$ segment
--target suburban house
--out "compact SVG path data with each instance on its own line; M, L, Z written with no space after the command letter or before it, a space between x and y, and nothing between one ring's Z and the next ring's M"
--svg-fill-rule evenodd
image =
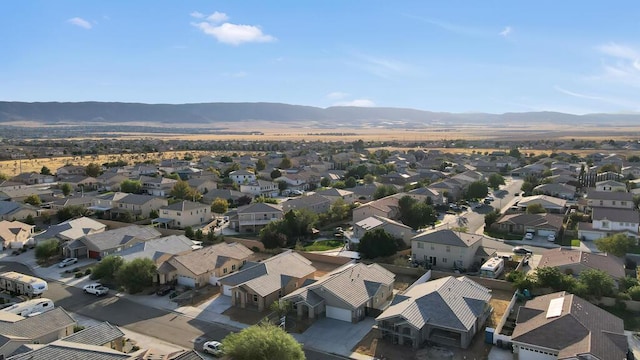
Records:
M187 182L190 187L196 189L199 193L204 194L212 190L217 189L217 183L213 180L209 178L201 177L203 178L190 178Z
M442 278L413 285L404 292L395 296L390 306L376 318L376 326L382 339L402 345L411 346L415 349L421 348L426 341L448 346L467 348L477 332L481 331L492 310L489 302L491 298L491 291L466 277L456 277L449 276Z
M253 182L257 180L256 175L252 172L245 170L237 170L229 173L229 178L230 178L237 184L249 183Z
M518 202L517 206L521 209L525 210L528 205L537 204L541 205L547 212L554 213L561 213L563 214L566 210L566 200L546 195L536 195L532 196L524 197Z
M333 203L340 199L344 201L347 204L352 204L356 199L353 192L346 190L339 189L333 188L328 189L318 191L315 193L329 199Z
M57 239L63 242L77 240L84 236L104 232L107 227L106 225L90 218L84 217L80 217L80 218L69 220L56 225L51 225L46 231L35 236L36 243L50 239Z
M540 296L528 301L519 308L511 340L513 344L514 352L520 360L592 359L627 359L628 344L624 329L623 320L605 310L600 308L581 298L565 292L560 292Z
M389 304L393 296L393 288L395 280L395 275L378 264L348 263L317 280L282 297L280 301L289 301L293 304L299 318L315 319L322 316L348 322L356 323L368 316L375 316L381 313Z
M227 189L213 189L206 193L203 193L203 197L200 201L204 203L211 204L215 199L220 198L226 200L231 205L237 205L240 198L247 196L247 195L235 190Z
M355 223L365 219L376 215L392 219L399 217L399 198L395 196L388 196L383 198L367 203L353 209L353 222Z
M94 201L92 196L79 196L75 197L70 197L57 199L53 200L50 204L50 209L57 211L69 206L77 206L82 207L87 209L91 207Z
M70 185L74 189L78 191L89 191L97 189L99 185L99 180L93 177L88 176L84 175L75 175L64 178L64 180L60 180L59 183L65 183Z
M153 196L164 197L168 196L174 186L178 181L174 179L162 177L157 177L141 176L140 181L143 191L148 194Z
M515 214L509 214L505 215L493 224L490 226L495 230L511 234L521 234L523 235L528 232L541 236L557 235L562 228L563 222L563 216L558 214L552 214L548 213L542 214L536 214L519 213Z
M482 235L457 232L447 229L417 235L411 239L411 245L412 259L419 263L424 263L432 267L447 269L469 269L475 264L482 264L490 257L484 257L485 253L480 250L483 237Z
M619 233L623 233L630 237L640 238L639 230L640 224L640 213L635 210L624 208L612 208L594 207L591 216L592 223L582 222L578 222L578 235L581 240L593 240Z
M119 328L105 321L95 325L87 327L60 340L64 342L103 347L121 352L123 352L124 334Z
M544 251L537 267L556 267L564 273L578 276L582 271L592 269L601 270L607 273L613 278L617 280L625 277L625 269L623 259L603 253L595 253L559 248Z
M62 307L55 307L54 309L41 313L36 316L24 317L7 312L0 311L0 358L4 357L8 357L22 346L29 344L46 344L73 334L74 328L76 322Z
M175 227L182 228L199 225L210 222L212 218L210 206L201 203L183 200L183 201L171 204L171 205L161 207L158 212L160 217L152 220L152 223L160 223L167 227Z
M278 182L282 181L286 183L288 189L295 190L306 190L309 188L309 184L308 180L309 176L303 173L284 173L279 177L274 180Z
M10 201L0 201L0 220L24 220L30 215L35 218L39 213L40 209L35 207L31 205L18 202Z
M219 282L223 288L223 293L227 293L227 287L231 295L232 305L243 308L250 308L262 311L269 308L271 303L301 287L308 280L312 280L316 270L306 258L290 250L289 250L257 263L247 264L238 272L220 278Z
M613 192L627 192L627 187L625 183L613 180L605 180L603 181L598 181L596 182L595 191L604 192L604 191Z
M435 190L436 189L431 189L427 187L422 187L411 190L406 194L419 201L428 202L430 198L433 205L444 205L444 199L441 193Z
M378 229L382 229L394 237L402 240L406 245L410 245L412 239L417 233L410 227L399 222L380 216L375 215L364 219L354 224L353 229L353 236L350 238L351 242L358 243L360 239L364 236L366 232Z
M65 179L74 176L79 176L86 175L86 169L84 166L78 165L66 165L62 167L61 167L56 170L56 176L60 179Z
M363 184L365 185L358 186L351 188L346 189L352 191L356 200L361 203L365 203L373 200L374 195L377 188L376 184Z
M49 184L55 182L55 177L51 175L46 175L40 174L36 172L30 172L24 173L19 174L11 179L12 181L21 183L26 185Z
M111 210L112 214L117 214L125 212L128 212L137 217L148 218L152 210L158 210L160 207L168 205L168 200L164 198L148 195L129 194L119 199L112 202L114 206Z
M5 189L0 192L0 201L9 201L22 202L30 196L35 195L41 197L52 196L53 190L47 187L45 188L40 188L24 187L26 188L9 189Z
M120 191L120 184L124 181L129 179L129 177L120 173L112 172L105 172L97 177L98 185L98 190L113 191Z
M602 207L609 208L632 209L634 208L633 195L632 193L624 192L620 192L600 191L590 190L587 194L587 205L591 208Z
M240 186L240 192L246 194L250 194L254 196L274 197L278 195L279 191L279 187L277 183L271 181L267 181L259 179L248 183L242 183Z
M162 236L157 230L148 226L131 225L125 227L87 235L79 239L66 244L63 251L67 257L76 257L80 258L85 257L100 259L106 256L123 250L133 246L137 243L147 241Z
M635 179L640 178L640 166L634 165L630 165L632 166L626 166L621 168L621 173L626 177L630 176Z
M251 257L253 252L243 245L239 243L221 243L207 247L194 251L174 256L169 259L162 265L158 268L159 280L160 284L176 281L178 284L194 288L198 288L208 284L219 285L219 279L224 276L238 271ZM231 295L230 289L223 287L222 292L226 295Z
M311 194L311 195L296 197L298 198L292 198L285 201L280 204L282 207L285 213L291 210L300 210L305 209L318 214L328 212L331 206L331 201L325 197L317 194Z
M281 207L277 205L265 203L253 203L228 212L229 220L229 227L238 232L257 232L271 222L283 218L283 213Z
M576 187L571 185L556 183L550 183L546 184L542 184L537 186L533 189L533 194L538 195L547 195L558 198L572 200L575 198L576 192Z
M0 241L2 245L2 249L21 249L26 245L34 241L32 237L33 233L34 225L30 225L17 221L10 221L2 220L0 223Z

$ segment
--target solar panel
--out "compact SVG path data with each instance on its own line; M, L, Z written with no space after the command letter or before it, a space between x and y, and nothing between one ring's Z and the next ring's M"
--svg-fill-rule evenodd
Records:
M550 301L546 315L547 320L548 319L554 317L560 316L561 315L564 301L564 297L559 297L561 298L555 298Z

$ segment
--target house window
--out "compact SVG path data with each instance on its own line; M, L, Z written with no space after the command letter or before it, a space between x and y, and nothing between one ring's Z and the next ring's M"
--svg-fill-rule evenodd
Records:
M435 247L432 243L430 247L431 250L435 250Z
M424 244L422 242L418 242L417 245L417 247L421 249L424 248Z
M605 228L609 228L609 222L607 221L602 221L602 227Z
M603 200L600 200L599 203L600 206L603 206Z
M253 296L253 301L256 302L258 301L258 297L255 293Z
M224 275L225 274L228 272L227 268L224 268L223 271Z
M447 263L447 258L443 258L442 261L443 263Z
M230 270L235 271L236 270L236 266L234 263L232 266L232 269Z
M612 202L612 205L616 205L616 201L614 199Z
M626 201L621 201L621 205L624 206L626 206Z
M450 246L446 246L446 252L450 252L451 251Z
M177 212L177 216L181 216L181 212Z

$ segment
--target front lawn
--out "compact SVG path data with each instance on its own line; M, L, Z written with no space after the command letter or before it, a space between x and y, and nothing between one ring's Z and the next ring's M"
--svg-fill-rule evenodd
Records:
M574 240L571 240L571 246L574 247L580 247L580 240L576 239L572 239Z
M508 240L522 240L524 235L516 234L507 234L509 233L500 232L492 230L485 230L484 233L486 235L493 238Z
M303 249L305 251L324 251L338 248L344 246L344 240L319 240L321 241L316 241L309 245L304 246Z

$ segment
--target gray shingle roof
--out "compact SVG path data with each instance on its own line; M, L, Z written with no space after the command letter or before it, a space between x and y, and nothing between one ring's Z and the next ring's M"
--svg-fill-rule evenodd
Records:
M230 258L240 260L246 259L254 253L241 243L221 243L207 247L188 253L176 256L174 260L182 265L194 274L198 275L213 271L216 267L221 265L219 259L223 259L223 261Z
M3 323L0 329L0 334L7 336L14 336L35 339L50 333L55 332L62 328L75 324L76 322L62 307L57 307L52 310L43 313L36 316L30 317L11 323Z
M104 347L89 347L71 343L60 342L56 342L43 347L10 357L6 360L94 360L114 360L135 359L136 357Z
M599 207L593 207L592 220L607 220L615 222L621 222L640 223L640 213L632 209L605 208Z
M587 194L587 199L595 201L596 200L606 200L627 201L633 201L633 194L626 192L615 192L603 191L589 190Z
M177 254L192 250L194 244L192 240L183 235L172 235L164 237L150 240L136 244L131 247L117 253L117 255L122 256L125 260L130 261L137 258L148 258L154 260L164 254Z
M102 251L116 248L129 243L134 240L145 241L153 239L161 236L160 232L154 228L147 226L130 225L125 227L107 231L100 233L88 235L83 238L83 241L91 250Z
M180 352L172 354L169 354L167 358L169 360L204 360L205 358L198 354L196 351L192 350L185 350Z
M265 203L253 203L237 209L237 214L250 213L261 213L278 212L282 212L281 207L276 205Z
M175 203L168 206L164 206L159 209L165 209L179 211L186 211L204 208L208 208L209 206L204 204L190 201L180 201L182 202Z
M433 232L419 235L412 238L411 241L418 241L437 244L461 247L468 247L474 244L484 238L484 236L475 234L459 233L448 229L444 229Z
M512 338L514 342L538 346L558 350L558 359L573 358L590 354L599 359L625 359L628 346L624 331L623 320L577 296L562 292L535 297L520 308ZM564 298L560 315L553 317L547 318L547 312L551 299Z
M432 325L467 331L473 327L477 319L483 312L486 304L491 298L490 290L465 277L446 277L416 285L410 288L403 294L393 301L391 306L375 319L379 321L397 317L402 317L410 324L417 329L422 329L424 325L428 323Z
M149 195L133 194L129 194L124 197L116 201L119 203L128 204L139 205L143 205L155 199L158 199L158 197Z
M117 327L107 322L103 322L94 326L89 327L64 338L63 339L64 341L77 343L91 345L101 346L124 336L124 333Z

